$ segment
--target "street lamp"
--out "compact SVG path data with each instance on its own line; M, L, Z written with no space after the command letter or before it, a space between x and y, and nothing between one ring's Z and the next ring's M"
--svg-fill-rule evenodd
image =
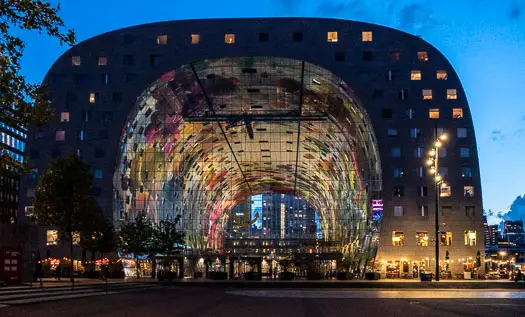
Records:
M444 144L444 143L449 137L445 134L437 135L437 127L435 127L434 134L435 140L431 149L428 154L427 164L430 168L429 172L433 175L435 186L435 244L435 254L436 264L435 271L436 273L435 280L439 282L439 274L440 270L439 261L439 246L440 242L439 223L439 200L441 192L441 186L445 185L443 178L439 173L439 150Z

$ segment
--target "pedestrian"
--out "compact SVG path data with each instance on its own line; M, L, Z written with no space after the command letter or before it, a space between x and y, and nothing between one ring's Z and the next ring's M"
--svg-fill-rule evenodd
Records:
M55 276L56 280L60 281L61 279L62 269L60 264L58 265L57 266L55 270Z
M40 260L36 262L35 269L35 280L40 282L40 286L42 286L43 280L42 282L43 273L42 268L42 264Z
M521 274L521 270L517 270L517 273L515 277L515 282L516 282L520 281L523 277L522 272Z

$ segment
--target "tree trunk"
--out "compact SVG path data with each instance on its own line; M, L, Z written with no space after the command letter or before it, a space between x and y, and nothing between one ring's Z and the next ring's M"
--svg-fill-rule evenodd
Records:
M73 251L73 244L72 233L70 233L70 260L71 264L70 273L70 279L72 284L74 285L74 268Z
M156 258L154 254L151 258L152 263L152 267L151 278L156 278Z
M135 256L136 264L136 270L137 276L135 277L139 278L140 276L140 272L139 259L138 255Z

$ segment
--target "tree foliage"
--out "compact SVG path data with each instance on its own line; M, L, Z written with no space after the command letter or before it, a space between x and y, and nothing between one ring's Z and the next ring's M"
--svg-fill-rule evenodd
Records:
M184 244L184 232L178 229L179 223L181 218L179 214L174 221L164 220L165 221L160 221L153 232L153 244L155 245L155 249L164 256L165 261L164 262L167 267L169 273L171 266L171 259L178 254L179 254Z
M75 34L73 30L66 28L63 21L58 15L60 5L53 6L46 0L0 0L0 115L0 121L14 127L25 126L32 124L41 126L50 120L52 113L51 103L45 92L45 87L35 83L28 82L20 72L21 68L20 62L23 55L25 44L23 40L15 34L15 30L32 31L43 33L52 38L58 39L61 45L75 45ZM13 162L6 161L10 156L1 150L0 155L0 163L2 167Z
M120 236L121 240L120 249L124 254L134 255L136 261L137 277L139 277L139 262L138 257L148 254L150 246L152 242L153 231L153 227L151 223L144 214L140 214L132 221L128 221L120 227Z

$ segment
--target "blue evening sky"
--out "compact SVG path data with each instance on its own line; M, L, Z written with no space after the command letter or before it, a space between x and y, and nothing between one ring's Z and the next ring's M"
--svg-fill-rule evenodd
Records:
M495 212L506 212L516 197L525 193L525 0L430 0L424 1L386 0L382 1L362 0L270 0L249 1L243 0L201 0L197 1L157 0L63 0L61 14L67 25L76 30L79 41L119 28L151 22L184 19L242 17L320 17L341 18L374 23L396 28L422 37L443 52L458 72L464 86L471 107L479 148L483 190L484 207ZM67 48L59 46L57 42L33 33L24 37L28 42L23 63L23 72L31 81L40 81L52 64ZM492 222L498 220L492 216Z

